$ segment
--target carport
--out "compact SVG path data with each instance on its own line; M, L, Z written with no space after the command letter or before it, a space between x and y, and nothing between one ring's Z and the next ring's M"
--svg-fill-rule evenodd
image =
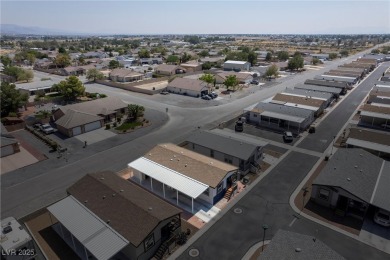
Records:
M177 206L179 203L179 192L180 192L191 198L192 206L192 214L194 210L194 199L198 198L202 193L209 189L209 186L185 175L170 169L154 162L144 157L142 157L128 164L129 167L135 170L139 173L138 177L140 182L143 180L145 175L150 177L151 179L150 185L153 192L153 179L157 180L163 184L163 193L164 199L166 196L165 186L171 187L176 190L176 198Z
M299 132L301 127L301 123L305 121L305 118L298 117L281 114L269 111L264 111L259 115L260 117L260 121L266 121L262 119L268 119L268 123L270 124L272 123L271 121L275 122L275 124L277 119L277 125L280 126L281 122L285 121L286 123L287 121L287 129L290 130L290 122L296 125L298 125L298 132Z

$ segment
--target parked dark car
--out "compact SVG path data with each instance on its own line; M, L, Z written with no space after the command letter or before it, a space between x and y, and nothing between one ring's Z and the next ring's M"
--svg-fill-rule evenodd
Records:
M211 97L207 95L203 95L201 98L205 100L211 100L212 98Z
M260 82L256 80L253 80L252 79L251 84L258 85L259 83Z
M283 138L285 142L292 142L293 140L293 136L292 132L287 131L283 133Z
M244 122L240 120L238 120L235 125L235 131L240 132L244 131L243 130L243 126Z
M218 96L219 95L214 92L213 92L208 95L214 99L218 97Z

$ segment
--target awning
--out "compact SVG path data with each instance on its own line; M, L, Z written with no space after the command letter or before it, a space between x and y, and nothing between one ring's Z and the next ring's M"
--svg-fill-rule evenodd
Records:
M93 254L98 259L109 259L119 252L122 249L130 243L127 240L109 226L92 212L78 201L72 196L69 196L64 199L52 205L47 208L64 227L71 232L73 236L87 248L89 252Z
M351 145L372 150L381 152L386 153L390 153L390 146L382 144L372 142L358 139L352 138L348 138L346 142L349 145Z
M168 168L144 157L142 157L128 164L128 166L162 183L171 187L188 196L195 199L196 198L209 188L209 186L185 175Z
M269 111L265 111L261 113L261 116L266 116L271 118L275 118L288 121L297 123L301 123L305 121L305 118L304 118L293 116L277 113Z

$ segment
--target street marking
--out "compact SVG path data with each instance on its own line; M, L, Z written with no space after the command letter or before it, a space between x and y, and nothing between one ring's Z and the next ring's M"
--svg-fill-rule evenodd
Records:
M298 218L294 218L290 224L289 223L289 227L290 227L294 224L297 219Z

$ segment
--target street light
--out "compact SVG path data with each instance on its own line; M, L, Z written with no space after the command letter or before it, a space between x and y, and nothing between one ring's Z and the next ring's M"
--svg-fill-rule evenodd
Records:
M263 240L262 251L263 253L264 247L265 235L267 228L268 230L268 225L265 224L262 226L263 230Z
M333 141L331 149L331 151L330 155L334 154L333 153L333 149L335 142L335 140L336 136L333 136Z

